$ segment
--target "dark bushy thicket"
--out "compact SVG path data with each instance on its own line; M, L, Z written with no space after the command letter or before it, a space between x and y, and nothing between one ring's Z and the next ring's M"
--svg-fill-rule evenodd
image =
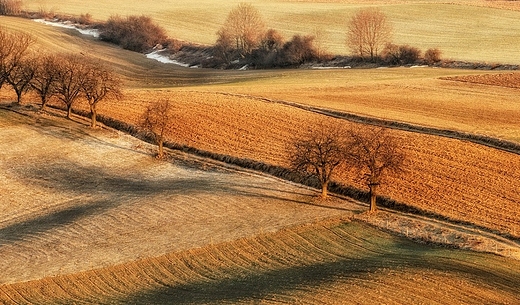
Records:
M21 14L22 2L21 0L0 0L0 15L15 16Z
M125 49L138 52L145 52L151 49L158 44L162 45L167 42L167 38L166 31L161 27L155 24L150 17L144 16L129 16L125 18L117 16L111 16L102 28L100 32L100 39L119 45Z
M268 30L259 46L253 50L249 56L240 57L238 52L234 49L220 47L218 40L215 49L215 60L206 64L209 67L215 67L234 68L241 67L245 65L256 68L266 68L289 67L299 66L305 63L313 61L317 61L321 59L317 48L314 44L314 36L308 35L294 35L290 41L284 41L283 37L276 30Z
M409 65L418 63L421 59L421 50L415 47L407 45L403 45L387 44L385 48L382 53L382 60L386 63L390 65Z

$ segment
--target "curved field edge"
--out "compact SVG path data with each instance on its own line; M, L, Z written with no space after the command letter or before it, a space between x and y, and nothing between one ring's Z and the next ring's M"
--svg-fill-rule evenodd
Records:
M499 257L418 244L380 231L356 221L330 220L307 225L291 227L274 233L261 234L256 236L136 261L111 267L33 281L0 286L0 301L6 304L91 304L214 304L231 303L292 304L296 302L308 304L372 304L376 299L389 304L418 303L458 303L475 304L490 303L501 304L516 303L520 301L520 263Z

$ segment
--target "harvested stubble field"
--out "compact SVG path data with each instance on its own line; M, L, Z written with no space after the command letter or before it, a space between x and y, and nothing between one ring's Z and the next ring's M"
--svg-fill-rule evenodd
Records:
M505 152L479 145L453 139L402 131L390 131L398 138L408 157L405 164L405 173L398 176L389 177L388 181L381 188L382 194L400 202L461 221L468 221L487 228L520 237L520 194L518 190L518 179L520 175L520 155ZM175 142L207 151L260 161L276 165L287 166L287 148L290 141L310 124L320 120L339 120L280 104L267 102L249 97L243 97L212 92L198 92L172 89L157 91L128 91L124 101L101 105L100 110L103 114L135 124L152 96L157 99L169 98L175 102L175 119L169 131L169 139ZM364 188L350 171L345 170L336 178L340 182L360 188ZM346 127L364 127L343 120Z
M27 303L50 304L286 304L372 304L376 303L395 304L439 304L454 303L477 304L514 304L519 302L520 283L518 275L520 268L518 262L499 257L456 250L450 250L418 244L393 236L357 222L341 221L323 221L314 224L290 227L274 233L260 234L253 237L186 250L109 267L22 283L0 286L0 301L8 304Z
M181 154L173 154L171 162L161 162L152 158L153 148L127 135L108 130L89 130L85 125L44 114L28 117L0 109L0 195L0 283L13 283L107 266L146 257L158 256L172 251L184 250L280 229L284 227L323 218L344 216L363 208L346 200L333 200L321 203L314 201L314 191L261 175L234 170Z

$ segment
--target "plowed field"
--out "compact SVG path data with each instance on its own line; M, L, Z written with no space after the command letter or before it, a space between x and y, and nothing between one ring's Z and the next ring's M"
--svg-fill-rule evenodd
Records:
M518 180L520 176L520 156L490 148L453 139L400 131L391 131L399 140L408 157L405 166L405 173L399 176L390 177L385 185L381 187L382 194L404 203L459 220L470 222L520 237L520 197ZM286 166L286 148L290 140L308 125L319 120L337 120L280 104L265 102L254 98L226 95L217 93L171 90L169 91L129 92L124 102L102 104L101 112L113 117L135 123L152 95L156 98L170 98L176 103L175 118L168 137L175 142L214 152ZM354 178L353 174L345 170L337 179L341 182L363 188ZM349 127L354 123L344 122Z
M500 87L516 88L520 88L520 73L500 73L498 74L488 74L468 75L452 77L444 77L443 79L463 82L470 83L481 84Z
M393 304L445 304L449 303L480 304L514 304L520 302L520 266L517 262L494 256L438 248L417 244L382 232L356 222L341 222L333 221L293 227L277 232L165 255L110 267L23 283L0 286L0 302L7 304L178 304L370 304L378 303Z

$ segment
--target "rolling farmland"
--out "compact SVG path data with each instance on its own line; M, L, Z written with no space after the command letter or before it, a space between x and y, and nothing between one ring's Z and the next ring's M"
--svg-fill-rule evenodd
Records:
M417 303L440 304L448 302L508 304L518 302L518 275L520 265L502 258L462 251L457 251L416 244L356 222L340 221L325 221L309 225L290 227L275 233L260 234L252 238L243 238L230 242L222 243L145 259L110 267L34 281L0 286L0 300L7 303L98 304L204 304L208 303L231 304L288 304L301 302L307 304L343 304L347 303L372 304L376 300L390 304Z
M4 87L0 91L0 250L0 303L15 304L139 304L278 303L332 304L358 302L364 304L440 303L513 304L520 302L519 261L520 215L520 155L452 138L392 129L407 155L403 174L390 176L380 190L383 196L436 215L436 219L385 211L373 216L362 214L368 207L351 199L335 197L325 201L314 198L317 191L263 174L173 150L166 161L153 160L154 147L123 133L106 128L90 130L84 118L64 120L60 111L35 112L35 96L27 95L21 107L8 105L14 95ZM421 68L312 70L228 71L193 69L161 64L137 54L79 35L76 31L50 27L28 20L0 17L0 25L10 30L30 32L38 37L35 47L40 51L81 52L100 59L125 79L124 99L103 101L99 106L100 114L135 125L146 106L157 99L169 99L175 104L174 119L168 131L168 141L209 152L286 167L290 140L316 121L339 121L351 129L365 126L290 105L295 104L430 127L466 132L520 143L520 104L517 100L520 78L519 73ZM453 44L445 49L448 55L481 38L476 30L462 42L449 41L458 35L438 26L473 29L483 20L489 20L493 31L515 30L518 14L515 5L502 2L445 4L398 1L384 6L385 12L398 20L397 29L413 23L426 29L421 35L401 32L420 46L430 44L431 31L445 33L437 39ZM206 0L191 4L168 1L176 10L159 10L167 2L125 3L125 12L149 13L172 32L199 42L210 41L210 31L236 2L232 1L216 8ZM341 24L342 16L361 6L347 1L256 1L252 3L278 22L299 31L314 24L312 11L325 23ZM507 44L496 49L496 41L485 41L478 50L465 50L463 59L506 60L516 40L496 36ZM365 222L408 236L426 242L452 243L459 247L499 253L505 257L420 244L364 223ZM334 180L361 189L365 188L350 170L343 167ZM58 11L79 13L94 6L89 1L70 1ZM95 17L109 15L115 2L107 2L90 11ZM338 48L338 28L331 28L330 49ZM189 31L188 19L178 18L176 31L166 22L179 14L193 21ZM470 28L461 17L464 13L475 17ZM214 11L201 21L193 16L206 14L202 8ZM43 4L47 10L57 5L50 0ZM74 108L86 110L86 105L79 101ZM509 5L510 11L489 8Z

